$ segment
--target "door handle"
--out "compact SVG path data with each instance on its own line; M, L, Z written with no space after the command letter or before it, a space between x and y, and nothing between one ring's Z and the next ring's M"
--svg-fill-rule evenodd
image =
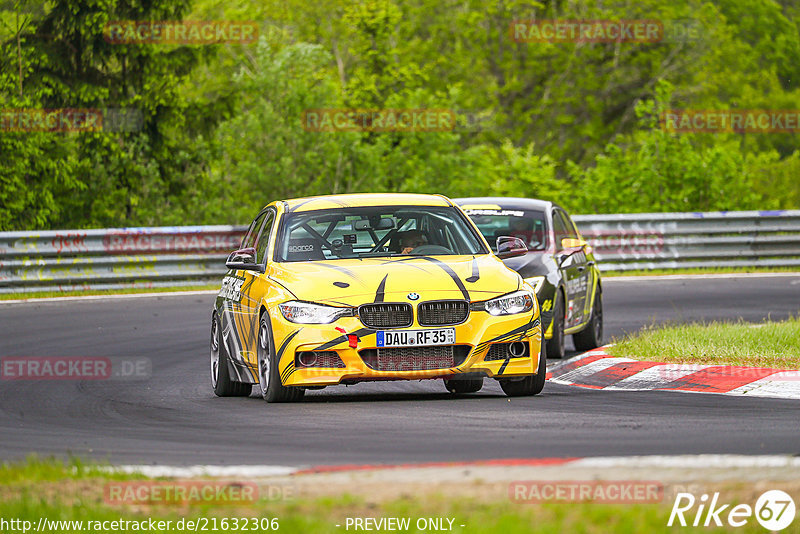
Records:
M586 266L579 266L578 268L577 266L577 271L579 272L583 272L586 268Z

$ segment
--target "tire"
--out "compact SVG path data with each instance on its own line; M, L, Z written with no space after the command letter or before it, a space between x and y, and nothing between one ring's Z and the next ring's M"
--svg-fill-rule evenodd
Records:
M260 319L257 343L257 353L259 384L259 390L264 400L269 403L288 402L299 401L304 396L305 390L298 387L284 386L281 380L272 332L268 313L264 312Z
M562 293L558 288L554 297L552 337L548 340L545 340L546 353L546 357L550 359L563 359L565 354L565 338L564 329L565 311Z
M470 379L444 379L444 385L449 392L455 394L477 393L483 386L483 377Z
M573 335L573 340L576 350L581 351L589 351L602 345L603 335L603 320L602 295L598 287L592 309L590 321L583 330Z
M500 380L500 385L505 394L510 397L527 396L531 396L539 394L543 390L546 379L546 359L544 350L540 350L539 363L536 375L530 375L521 380Z
M251 384L247 384L235 381L230 378L229 365L229 357L223 343L222 335L219 320L216 312L212 318L210 350L211 380L213 390L216 395L220 397L241 396L249 396L252 390Z

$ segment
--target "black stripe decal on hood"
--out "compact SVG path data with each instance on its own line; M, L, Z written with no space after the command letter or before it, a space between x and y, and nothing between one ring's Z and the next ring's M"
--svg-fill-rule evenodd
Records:
M384 302L385 294L385 288L388 275L387 273L381 281L377 289L375 297L374 303L380 303Z
M420 256L420 259L423 259L433 263L439 267L446 272L453 280L458 287L465 299L469 302L470 300L470 296L464 284L461 280L452 269L451 267L438 259L426 256Z
M344 267L329 264L321 262L315 262L313 266L325 267L333 269L346 275L352 278L360 281L359 277L351 270Z
M400 259L393 260L387 261L382 263L382 265L397 263L413 261L419 258L419 256L411 256L413 257L408 257ZM409 264L406 266L420 270L424 272L429 273L427 270L417 265Z

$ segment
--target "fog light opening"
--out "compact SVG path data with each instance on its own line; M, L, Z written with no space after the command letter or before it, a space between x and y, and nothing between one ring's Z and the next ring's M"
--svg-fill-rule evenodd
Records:
M315 365L317 361L317 355L313 352L301 352L298 356L298 361L302 367L311 367Z
M514 342L509 345L509 352L512 357L522 357L526 355L527 349L525 343L521 342Z

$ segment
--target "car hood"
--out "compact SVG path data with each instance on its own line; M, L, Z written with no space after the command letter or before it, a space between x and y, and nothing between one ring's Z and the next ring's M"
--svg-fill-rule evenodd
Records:
M474 256L408 256L388 258L349 259L322 261L282 263L272 264L269 276L293 293L299 300L356 306L368 302L407 302L409 293L418 293L420 301L442 299L466 299L472 301L483 300L514 291L520 287L521 280L518 274L505 267L501 261L492 255Z

